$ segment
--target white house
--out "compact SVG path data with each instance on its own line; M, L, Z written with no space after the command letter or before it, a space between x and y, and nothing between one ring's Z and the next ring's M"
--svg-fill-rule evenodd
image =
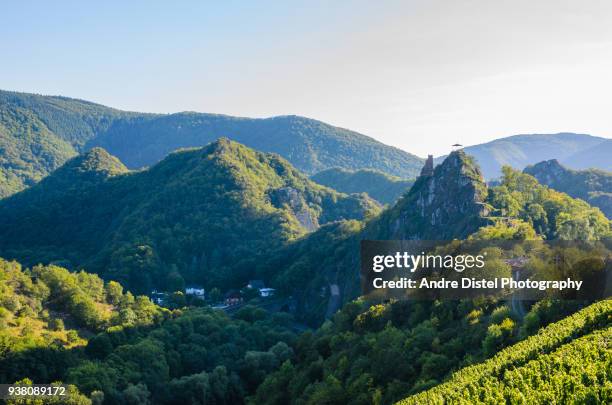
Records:
M274 295L275 291L275 289L271 288L260 288L259 291L261 297L270 297Z
M151 295L150 293L151 300L155 303L159 305L164 305L167 298L167 294L164 292L159 292L156 290L152 290Z
M203 287L195 285L190 285L192 286L187 286L185 290L185 294L188 295L194 296L200 298L204 298L205 296L205 290Z

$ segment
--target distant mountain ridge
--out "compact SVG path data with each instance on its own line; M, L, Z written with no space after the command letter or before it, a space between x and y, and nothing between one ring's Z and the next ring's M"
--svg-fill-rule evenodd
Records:
M297 116L284 116L261 119L242 118L223 115L188 112L172 114L148 114L122 111L86 101L64 97L12 92L0 90L0 198L30 186L44 177L71 157L100 145L118 158L131 169L150 166L161 160L169 153L179 148L204 146L221 137L226 137L262 151L278 153L303 172L311 174L333 167L352 169L371 168L402 177L414 177L422 164L422 158L384 144L364 135L315 120Z
M229 138L261 151L278 153L300 170L310 175L335 167L353 171L364 169L376 170L403 178L416 178L424 160L407 152L384 144L359 133L300 116L283 116L260 119L243 118L224 115L189 112L170 114L153 114L122 111L87 101L58 96L46 96L0 90L0 199L39 181L71 157L97 146L103 147L132 169L150 166L178 148L203 146L221 137ZM612 140L583 134L559 133L553 134L517 135L463 148L467 153L475 157L487 180L501 176L501 167L506 164L520 170L528 165L555 158L569 167L579 169L593 167L612 171Z
M312 174L333 167L352 169L372 168L402 177L414 177L422 164L422 159L396 148L386 145L359 133L327 124L320 121L293 115L259 119L233 117L224 115L188 112L174 114L154 116L136 120L119 120L105 132L90 141L86 147L101 146L122 160L129 168L137 168L151 165L175 149L184 147L203 146L222 136L236 141L260 151L277 153L287 159L298 169L308 174Z
M124 112L86 101L56 96L50 96L4 91L0 90L0 199L30 186L39 181L72 157L83 151L86 142L105 130L117 119L130 119L136 116L145 116L146 114Z
M594 168L608 171L612 171L612 159L610 158L612 155L612 139L607 139L602 142L595 145L587 149L582 150L573 154L569 157L561 160L561 162L575 169L587 169Z
M508 165L520 171L527 166L549 159L556 159L572 168L596 168L606 170L612 170L612 160L605 158L606 150L612 152L612 140L585 134L565 133L545 134L517 135L502 138L478 145L468 146L462 149L468 154L474 157L479 165L486 179L494 179L500 177L502 166ZM600 157L594 160L595 155ZM437 159L438 163L443 157Z

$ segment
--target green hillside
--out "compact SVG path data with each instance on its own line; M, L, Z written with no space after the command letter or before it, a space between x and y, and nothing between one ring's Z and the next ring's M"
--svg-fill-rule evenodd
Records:
M595 169L579 170L573 170L563 166L556 160L548 160L526 168L525 167L524 172L536 177L540 183L548 186L554 189L568 194L573 197L583 199L593 206L600 208L608 218L612 218L612 172Z
M360 240L477 238L482 239L602 239L610 236L610 221L598 210L581 201L542 186L531 176L506 168L500 186L488 188L474 160L461 151L452 154L429 175L418 178L411 190L395 205L366 223L350 222L325 227L282 250L268 267L277 274L277 286L301 285L291 292L301 303L303 312L313 314L325 312L331 317L315 333L302 336L295 360L267 377L256 393L253 402L262 404L341 403L391 403L439 384L453 371L485 360L504 348L528 337L547 324L563 319L585 304L580 302L543 300L528 307L524 318L512 310L507 302L492 300L413 302L382 302L353 299L359 295L359 267L358 256ZM339 312L334 311L342 301L347 302ZM340 292L340 296L331 294L332 286ZM323 287L325 299L319 293Z
M17 109L29 112L38 119L54 134L59 138L75 147L76 151L82 151L85 143L110 127L116 119L146 116L146 114L125 112L87 101L59 96L45 96L34 94L13 92L0 90L0 106L8 110Z
M451 375L448 381L427 391L399 402L403 405L417 404L476 403L521 403L538 404L561 403L609 403L612 398L610 389L612 356L610 345L612 337L612 301L606 300L592 305L571 316L540 330L537 334L524 341L505 349L486 362L465 368Z
M562 301L542 301L532 307L526 317L522 319L503 302L482 300L373 303L358 300L347 305L319 329L301 336L294 360L268 376L258 389L253 399L257 404L346 403L373 403L390 404L442 384L440 389L434 388L431 395L423 394L410 403L452 403L465 396L471 404L476 396L469 398L471 387L463 391L462 383L468 382L481 388L478 394L489 395L490 403L499 403L494 379L503 379L505 370L512 370L544 353L552 352L561 345L597 329L610 328L612 312L609 300L571 316L581 303ZM570 360L573 367L587 361L593 362L587 377L596 378L603 385L605 378L601 371L609 368L610 352L598 338L599 349L593 353L578 353ZM544 356L542 360L542 378L546 379L553 370L557 370L557 363ZM550 333L539 333L533 338L528 338L542 327L556 321L562 321L550 329ZM478 380L483 371L493 369L489 379ZM537 381L537 367L532 375L524 378L529 381ZM504 363L509 356L514 361L504 368ZM448 400L428 402L431 398L440 398ZM567 374L582 375L579 369ZM485 366L467 367L484 362ZM451 383L443 384L450 377ZM553 397L559 391L552 391Z
M204 146L221 137L227 137L262 151L278 153L299 169L310 174L335 166L351 169L370 168L405 177L413 177L422 163L422 159L358 133L329 125L319 121L296 116L288 116L265 119L252 119L200 113L182 113L165 115L125 112L86 101L64 97L12 92L0 90L0 198L21 190L35 183L78 153L100 146L117 156L131 169L153 165L178 148Z
M83 272L71 273L58 266L38 266L25 270L17 263L0 259L0 381L4 383L18 382L23 385L34 383L63 382L70 385L70 397L44 403L86 405L106 403L133 404L221 403L240 404L270 372L292 357L296 338L291 328L292 318L287 314L270 314L263 310L247 306L230 318L222 311L215 311L208 308L185 308L171 312L156 306L145 296L135 297L116 282L105 283L97 276Z
M121 285L113 281L105 283L97 276L83 272L71 273L63 268L55 266L36 266L31 269L23 269L18 263L0 260L0 382L14 382L26 377L37 377L38 381L54 382L76 358L76 353L82 350L92 336L107 329L138 327L147 327L158 324L170 315L169 311L156 306L146 296L134 297L130 292L124 292Z
M283 292L297 298L298 316L307 323L317 325L340 309L342 304L352 300L359 295L359 259L360 239L376 240L409 239L421 238L425 239L464 238L487 223L483 212L486 185L476 168L467 156L461 152L455 152L437 168L433 176L418 178L412 188L392 207L386 209L379 215L365 222L351 221L325 226L315 232L288 245L266 257L259 266L264 274ZM437 216L444 209L444 215L432 221L432 215Z
M277 155L259 153L232 141L222 139L204 148L176 152L148 170L130 173L118 160L99 147L75 158L33 187L0 202L0 254L21 260L28 264L58 262L75 269L82 266L106 277L119 280L134 291L148 293L153 286L172 289L186 281L226 287L240 285L254 275L257 258L276 249L326 223L346 219L363 219L376 213L379 206L364 194L348 196L314 183Z
M9 109L0 104L0 199L34 184L77 153L72 145L55 135L30 111L20 108Z
M0 318L2 326L0 332L3 350L14 351L21 351L27 348L48 345L54 342L63 347L74 347L92 334L116 325L147 325L160 321L167 312L154 305L145 297L134 298L130 293L124 293L122 287L114 281L106 283L96 275L83 272L71 273L65 269L54 265L44 266L36 266L29 270L24 270L19 263L0 260Z
M88 102L69 98L0 91L0 199L28 187L37 182L82 150L85 143L98 134L108 129L114 120L121 118L128 120L135 115Z
M344 193L358 193L365 192L370 196L383 204L391 204L398 200L402 195L408 191L414 182L413 180L406 180L372 169L365 169L353 171L337 168L333 168L317 173L310 178L316 182Z
M499 186L488 188L475 161L462 151L454 152L442 163L436 167L432 176L420 176L410 190L393 206L386 209L379 215L364 223L355 221L327 226L273 253L259 266L274 282L275 286L298 299L298 309L305 321L315 325L321 322L324 315L331 316L345 302L350 301L359 295L359 259L360 240L448 240L472 237L482 239L531 239L536 238L578 240L600 239L611 236L611 223L599 210L582 201L540 185L534 177L504 167L504 177ZM332 296L332 289L339 292Z

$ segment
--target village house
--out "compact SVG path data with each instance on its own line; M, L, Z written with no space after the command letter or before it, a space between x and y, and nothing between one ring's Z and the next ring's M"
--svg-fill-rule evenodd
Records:
M225 304L229 306L241 304L243 302L243 298L241 293L237 290L230 290L225 294L224 299Z
M264 282L262 281L264 280L250 280L246 286L246 288L254 289L258 290L260 296L263 297L269 297L274 295L275 289L266 287Z
M205 298L205 290L202 286L196 285L190 285L186 287L185 292L186 295L194 296L203 299Z
M274 295L275 291L275 289L271 288L260 288L259 291L261 297L270 297Z

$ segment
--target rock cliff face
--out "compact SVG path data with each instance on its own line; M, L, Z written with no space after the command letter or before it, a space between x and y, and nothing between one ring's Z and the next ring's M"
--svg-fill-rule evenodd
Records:
M458 239L466 237L485 224L488 210L484 202L487 194L487 189L482 174L471 158L461 151L457 151L450 154L444 161L432 171L428 170L419 177L409 193L391 209L381 216L379 223L374 226L376 230L375 234L378 239Z
M288 207L291 210L298 221L304 228L310 232L319 228L319 222L317 217L308 206L308 205L303 196L293 187L284 187L270 191L272 204L278 208Z
M575 198L580 198L601 209L608 218L612 218L612 173L606 171L593 169L583 170L573 170L565 167L559 163L555 158L551 160L544 161L525 168L524 172L533 176L542 184L558 191L566 193Z

